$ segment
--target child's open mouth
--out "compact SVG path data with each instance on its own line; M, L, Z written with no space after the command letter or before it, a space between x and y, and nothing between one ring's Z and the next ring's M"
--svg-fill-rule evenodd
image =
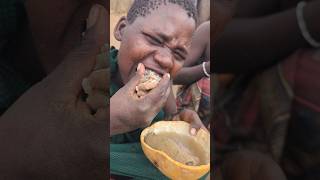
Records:
M144 75L145 76L141 79L136 87L136 93L138 97L141 97L145 95L150 91L156 87L160 81L161 80L161 76L157 73L152 70L148 69L146 69Z

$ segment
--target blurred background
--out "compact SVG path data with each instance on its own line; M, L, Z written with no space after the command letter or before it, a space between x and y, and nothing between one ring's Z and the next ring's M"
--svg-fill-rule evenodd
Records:
M113 34L113 31L116 24L121 17L126 15L128 11L130 6L134 0L110 0L110 42L111 46L115 46L118 50L120 43L114 38Z

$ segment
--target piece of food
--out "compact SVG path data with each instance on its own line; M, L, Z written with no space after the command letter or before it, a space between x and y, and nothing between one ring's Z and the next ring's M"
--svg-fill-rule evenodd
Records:
M155 88L158 84L160 82L161 78L157 73L151 70L147 69L146 68L144 75L145 76L141 79L136 87L136 93L138 97L141 97L145 95L150 91Z

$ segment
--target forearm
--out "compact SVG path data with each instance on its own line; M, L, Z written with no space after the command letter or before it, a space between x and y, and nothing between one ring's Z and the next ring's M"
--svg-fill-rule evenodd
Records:
M309 46L302 36L297 22L296 13L296 8L291 9L275 14L259 18L243 19L235 19L226 29L224 33L215 45L214 52L215 61L214 72L221 72L225 73L229 72L234 73L240 73L258 70L266 67L286 57L298 49ZM320 41L320 23L318 23L320 16L320 1L314 1L307 4L304 9L304 17L309 31L316 40Z
M173 82L174 82L174 84L186 85L191 84L197 81L206 75L204 74L202 64L191 67L185 67L180 70L177 74ZM206 70L209 72L211 71Z
M171 86L171 91L167 101L164 107L164 111L167 117L167 115L169 115L176 114L177 112L177 107L174 95L172 88Z

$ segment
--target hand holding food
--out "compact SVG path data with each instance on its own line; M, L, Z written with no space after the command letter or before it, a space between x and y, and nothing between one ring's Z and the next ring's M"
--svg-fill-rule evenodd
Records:
M158 114L165 104L170 93L170 78L169 74L165 74L155 88L152 84L152 86L148 82L150 81L144 81L141 79L150 79L143 76L150 73L145 73L145 68L143 64L139 64L136 75L124 86L113 95L110 100L111 106L110 105L111 121L111 125L114 129L111 129L111 135L120 133L125 132L150 125L154 117ZM112 122L119 123L118 127L126 127L123 129L117 128L112 126ZM137 89L145 92L144 93L143 96L138 96ZM150 87L154 87L152 90L147 91Z
M145 95L150 91L156 87L159 83L161 79L161 78L158 74L151 70L147 69L144 74L143 78L141 79L140 79L139 83L136 87L136 89L138 97L141 97Z

